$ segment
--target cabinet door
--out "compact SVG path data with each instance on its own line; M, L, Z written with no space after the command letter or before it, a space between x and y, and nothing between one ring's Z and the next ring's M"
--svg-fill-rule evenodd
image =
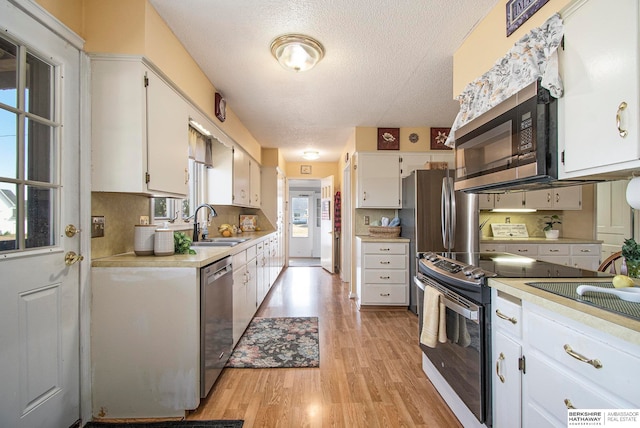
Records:
M401 189L400 166L400 156L396 154L359 153L357 160L357 181L358 195L356 208L401 208Z
M553 189L553 208L557 210L582 210L582 186L572 186L570 187L566 187Z
M233 204L236 205L248 206L250 198L249 196L250 174L250 170L249 159L243 150L236 148L233 151Z
M520 344L511 339L497 330L494 337L493 352L495 370L493 372L493 426L496 428L502 428L517 427L521 426L521 389L522 381L521 372L518 364L521 357L522 348Z
M234 347L242 335L247 325L245 322L246 318L245 314L246 292L247 277L246 266L242 266L236 267L234 263L233 282L233 326L232 330Z
M247 274L247 282L245 300L245 320L247 326L255 314L257 307L257 285L258 281L257 276L257 259L255 257L248 261L246 266Z
M250 186L249 184L250 198L249 205L253 207L259 208L261 205L261 172L260 165L253 160L249 160L250 174Z
M479 209L484 210L489 210L494 208L494 194L479 194Z
M148 78L147 93L147 160L149 179L147 186L150 191L154 191L174 194L180 196L186 196L188 189L188 127L189 121L188 106L186 102L177 92L150 70L146 73Z
M525 208L536 209L553 209L553 189L544 189L546 190L527 191L525 194Z
M559 147L564 149L564 166L559 169L560 179L592 173L614 171L638 164L640 156L640 146L638 130L638 104L639 98L638 75L638 12L639 4L637 0L619 0L613 8L609 0L591 0L582 2L564 14L564 50L560 49L564 95L559 100ZM628 131L625 136L621 136L616 126L617 114L619 118L618 128ZM598 25L599 31L594 31L594 25ZM624 101L626 108L620 107Z
M514 193L494 194L494 208L504 209L515 208L519 209L523 208L524 204L524 192L512 192Z

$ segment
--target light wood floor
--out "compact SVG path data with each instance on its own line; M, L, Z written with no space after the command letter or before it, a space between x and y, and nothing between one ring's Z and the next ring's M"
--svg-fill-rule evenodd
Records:
M348 291L337 275L330 275L320 267L291 267L284 270L255 316L264 317L295 316L315 316L319 317L320 349L320 368L266 369L225 369L208 396L187 419L244 419L244 428L259 427L420 427L439 428L462 427L421 370L421 352L418 346L418 318L407 310L383 311L358 311L353 300L348 299Z

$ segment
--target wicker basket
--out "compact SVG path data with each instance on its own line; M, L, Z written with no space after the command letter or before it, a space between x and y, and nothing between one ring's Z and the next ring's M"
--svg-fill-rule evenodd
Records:
M392 238L399 237L401 232L401 226L394 227L374 226L369 226L369 236L374 237Z

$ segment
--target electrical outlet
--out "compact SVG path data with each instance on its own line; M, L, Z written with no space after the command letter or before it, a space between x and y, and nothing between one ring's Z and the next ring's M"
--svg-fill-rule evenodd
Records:
M139 217L139 224L142 225L148 225L149 223L149 216L144 215Z
M364 225L369 225L370 223L370 221L369 216L364 216Z
M91 236L92 238L99 237L104 237L105 221L105 217L103 216L92 216L92 221Z
M509 217L505 217L505 223L510 224L511 222L511 218Z

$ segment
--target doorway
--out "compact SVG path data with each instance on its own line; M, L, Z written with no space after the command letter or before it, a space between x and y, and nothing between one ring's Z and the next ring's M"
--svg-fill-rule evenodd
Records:
M312 179L293 179L288 181L289 185L289 266L320 266L320 180Z

